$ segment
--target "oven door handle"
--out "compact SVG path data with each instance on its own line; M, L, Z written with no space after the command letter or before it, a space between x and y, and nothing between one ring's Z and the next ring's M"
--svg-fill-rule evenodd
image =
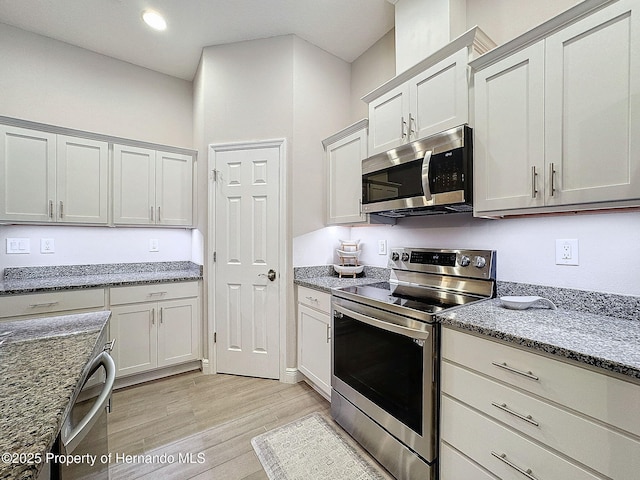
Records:
M362 314L344 308L338 305L334 305L334 312L346 315L356 320L381 329L408 337L420 340L425 340L429 337L430 333L426 331L419 330L387 322Z

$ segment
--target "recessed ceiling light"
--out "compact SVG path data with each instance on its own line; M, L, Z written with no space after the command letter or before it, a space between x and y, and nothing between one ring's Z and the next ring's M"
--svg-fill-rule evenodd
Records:
M158 12L151 10L145 10L142 15L144 22L152 28L161 31L166 30L167 26L165 19Z

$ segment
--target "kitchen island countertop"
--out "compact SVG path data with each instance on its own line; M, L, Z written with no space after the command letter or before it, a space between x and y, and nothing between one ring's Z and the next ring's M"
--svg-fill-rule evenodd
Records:
M90 313L5 322L0 322L0 452L3 456L0 462L0 476L1 480L26 479L36 479L41 468L61 428L62 422L71 407L70 403L77 389L81 388L80 381L97 349L102 350L98 342L111 314L108 310Z
M568 309L530 308L526 310L511 310L502 306L498 298L472 304L437 316L440 323L509 343L516 346L574 361L635 382L640 384L640 320L633 318L622 318Z

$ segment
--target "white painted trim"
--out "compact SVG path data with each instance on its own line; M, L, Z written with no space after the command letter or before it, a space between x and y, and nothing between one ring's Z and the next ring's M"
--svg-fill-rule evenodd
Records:
M211 374L216 373L212 370L212 366L208 359L204 358L201 361L201 368L203 373L208 375Z
M185 373L191 371L196 371L201 369L201 365L200 361L191 361L192 362L167 367L118 378L115 380L114 389L115 390L146 382L163 378L174 375Z
M368 129L368 119L366 118L358 121L338 132L321 141L325 150L330 145L341 139L346 137L362 129Z
M215 316L215 296L216 280L212 254L215 250L215 228L214 215L216 210L213 174L215 167L215 152L231 151L241 149L279 148L279 170L280 174L279 197L279 221L278 244L280 245L278 269L279 273L279 344L280 382L288 378L286 361L287 357L287 333L288 307L290 295L290 288L293 284L291 273L292 244L290 232L290 217L288 196L289 188L289 177L287 165L286 138L260 141L239 142L220 144L210 144L208 150L208 244L205 258L209 265L208 302L208 336L207 341L209 356L209 367L210 373L217 373L216 358L216 346L213 341L212 333L216 331Z
M288 384L295 384L306 379L304 376L297 368L286 368L285 373L281 381Z

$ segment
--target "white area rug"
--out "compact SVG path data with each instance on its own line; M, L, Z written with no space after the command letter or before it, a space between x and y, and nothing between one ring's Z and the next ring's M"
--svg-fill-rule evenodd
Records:
M251 441L254 449L268 476L272 480L318 480L322 479L333 480L378 480L386 478L339 435L331 425L318 413L313 413L288 424L255 437Z

